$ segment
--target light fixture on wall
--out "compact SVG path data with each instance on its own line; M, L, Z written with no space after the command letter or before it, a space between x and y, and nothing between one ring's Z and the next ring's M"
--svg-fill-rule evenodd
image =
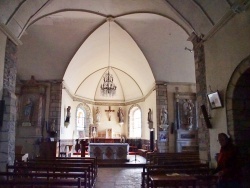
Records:
M188 52L193 53L193 50L189 48L185 47L185 50L190 51Z
M105 96L110 97L115 95L116 94L116 90L117 88L114 82L113 83L114 79L113 76L110 72L110 22L114 20L113 19L112 17L108 17L107 20L109 23L109 51L108 62L108 66L107 70L104 75L103 78L103 83L101 85L101 92L102 96Z

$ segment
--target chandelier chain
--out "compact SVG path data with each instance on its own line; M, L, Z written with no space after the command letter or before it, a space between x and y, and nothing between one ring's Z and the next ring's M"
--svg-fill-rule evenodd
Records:
M110 23L111 19L107 19L109 22L109 47L108 62L108 66L107 70L104 75L103 78L103 84L101 84L101 93L103 96L110 97L114 96L116 92L116 86L114 82L113 82L114 80L113 75L109 72L110 70L110 53L111 49L110 40L111 40L110 35Z

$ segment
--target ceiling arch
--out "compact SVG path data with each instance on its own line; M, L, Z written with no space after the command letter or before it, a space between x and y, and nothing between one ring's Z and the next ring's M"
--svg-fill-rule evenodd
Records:
M81 0L56 0L25 1L13 0L12 2L0 1L0 29L13 41L17 44L23 44L18 46L18 79L23 80L29 80L31 75L36 75L36 80L63 80L73 97L79 97L91 100L102 100L98 95L98 86L107 67L107 40L104 36L107 32L105 27L106 17L112 15L115 19L114 26L115 30L112 50L111 63L113 74L117 76L118 83L122 89L122 94L118 100L123 101L128 101L146 96L152 89L154 82L160 81L167 82L182 82L195 83L194 69L194 56L186 48L192 49L192 44L188 39L192 32L206 39L217 31L221 24L223 24L235 14L249 5L246 0L163 0L139 0L128 2L121 0L103 0L99 1ZM127 88L126 83L123 79L135 86L133 90L138 90L138 95L133 97ZM94 81L96 87L87 91L84 87L86 80ZM80 63L71 63L76 61ZM78 51L82 52L78 55Z

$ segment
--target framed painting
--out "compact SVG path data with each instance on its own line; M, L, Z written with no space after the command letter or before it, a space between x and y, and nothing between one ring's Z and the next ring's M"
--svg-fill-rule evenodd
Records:
M218 91L211 93L207 95L208 99L211 109L214 109L223 107L220 95Z
M162 142L167 140L167 132L165 131L159 131L159 141L161 141Z

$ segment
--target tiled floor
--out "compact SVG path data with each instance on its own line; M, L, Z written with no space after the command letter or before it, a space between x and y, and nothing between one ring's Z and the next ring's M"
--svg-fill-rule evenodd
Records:
M141 176L142 168L130 168L132 167L126 168L122 168L116 167L118 168L114 168L110 167L112 168L99 168L98 171L98 175L97 180L95 186L95 188L140 188L141 186Z
M96 181L95 188L140 188L141 186L141 177L142 167L134 167L130 165L134 165L139 164L145 164L145 158L138 156L130 155L129 157L128 155L129 162L126 162L126 164L131 164L128 166L130 167L112 167L112 163L109 168L105 167L98 168L98 176Z

